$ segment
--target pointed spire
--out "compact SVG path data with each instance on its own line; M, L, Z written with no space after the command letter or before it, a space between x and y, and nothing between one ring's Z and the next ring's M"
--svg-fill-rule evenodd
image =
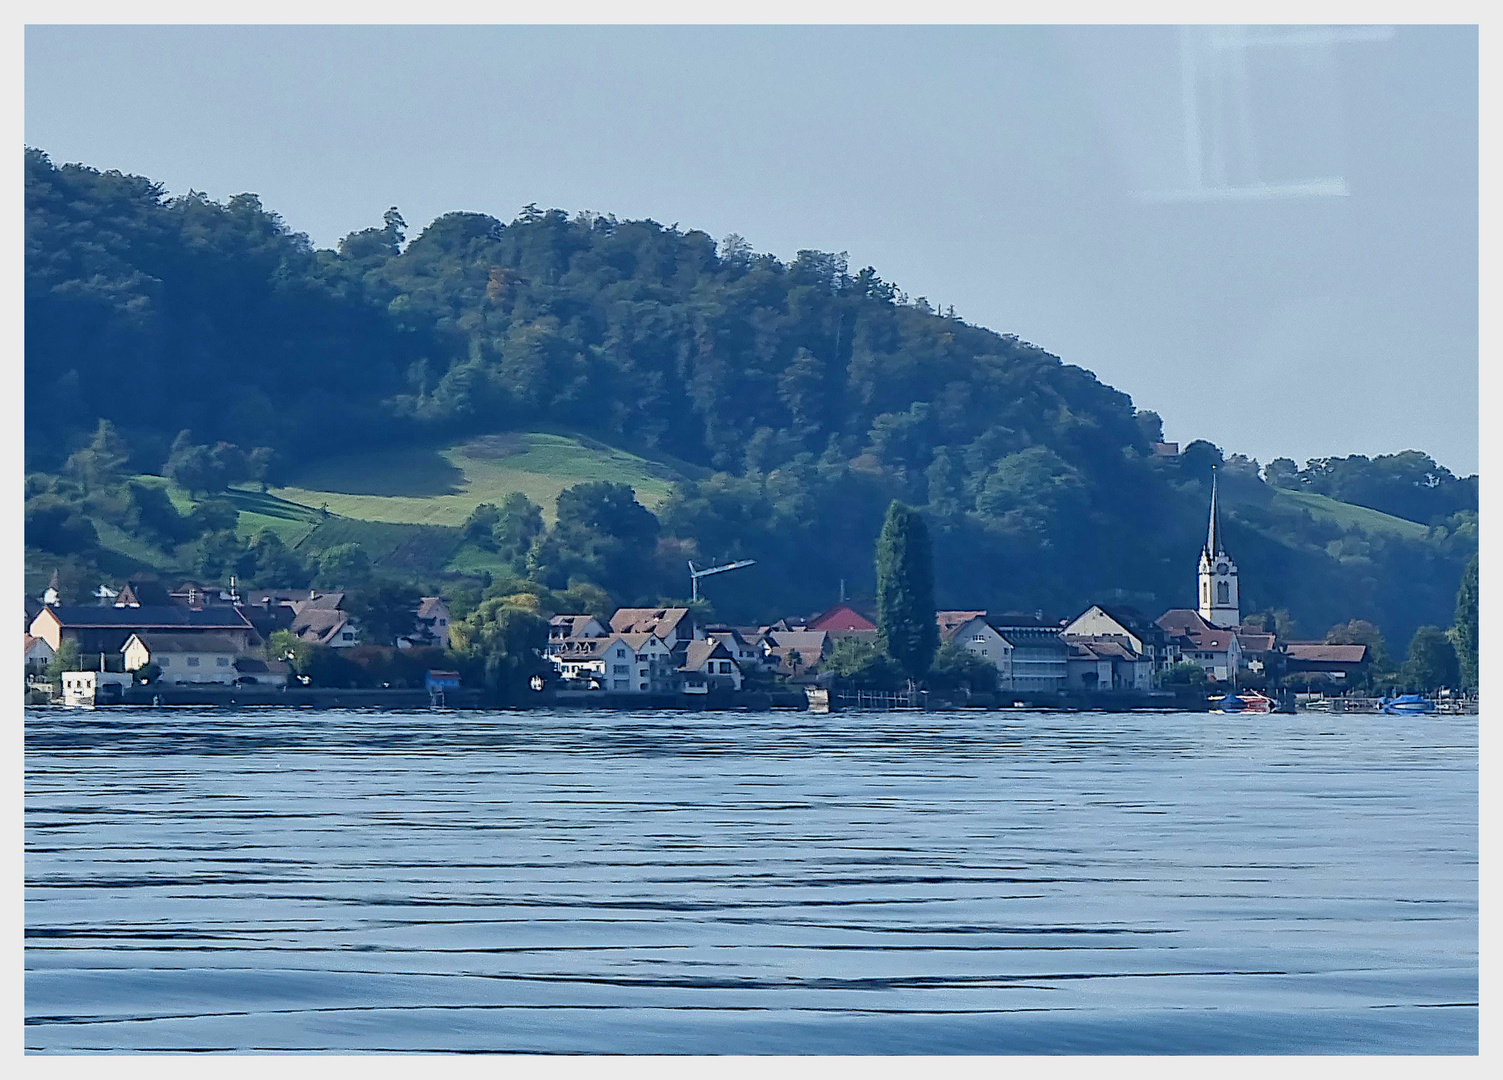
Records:
M1213 557L1222 553L1222 539L1219 526L1219 520L1217 494L1217 479L1214 467L1212 473L1212 487L1207 540L1205 550L1207 555Z

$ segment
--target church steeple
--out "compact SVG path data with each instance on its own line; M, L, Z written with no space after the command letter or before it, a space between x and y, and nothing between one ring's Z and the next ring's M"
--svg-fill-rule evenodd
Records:
M1199 614L1208 622L1216 626L1229 627L1240 625L1240 600L1236 565L1226 552L1219 520L1218 492L1216 475L1213 470L1207 538L1200 557L1198 577Z
M1217 481L1216 474L1213 467L1208 532L1204 553L1213 558L1219 554L1224 554L1224 547L1220 531L1217 494Z

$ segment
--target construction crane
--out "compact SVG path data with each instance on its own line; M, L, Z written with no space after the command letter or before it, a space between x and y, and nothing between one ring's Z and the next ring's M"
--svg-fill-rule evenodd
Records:
M740 560L726 564L703 569L696 569L692 561L688 563L691 576L691 585L692 599L696 602L699 598L699 581L703 577L753 565L756 560Z

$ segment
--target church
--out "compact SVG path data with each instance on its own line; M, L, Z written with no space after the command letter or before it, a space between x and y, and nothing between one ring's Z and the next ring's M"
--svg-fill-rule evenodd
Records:
M1156 622L1179 646L1181 658L1201 663L1209 678L1219 681L1232 680L1242 663L1240 633L1241 618L1237 566L1226 551L1219 521L1217 482L1213 473L1207 538L1200 554L1198 569L1198 609L1170 609Z
M1233 628L1241 625L1237 567L1225 550L1219 519L1216 476L1213 471L1209 521L1207 539L1200 556L1198 573L1199 599L1198 611L1203 619L1214 626Z

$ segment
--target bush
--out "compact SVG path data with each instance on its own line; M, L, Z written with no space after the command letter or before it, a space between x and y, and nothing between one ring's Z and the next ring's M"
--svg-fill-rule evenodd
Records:
M993 693L997 688L999 672L995 665L952 641L942 646L937 652L929 674L929 682L932 689L944 691L952 691L964 688L977 693Z
M1207 684L1207 677L1204 668L1196 662L1182 660L1169 668L1166 672L1163 680L1166 685L1179 686L1203 686Z

